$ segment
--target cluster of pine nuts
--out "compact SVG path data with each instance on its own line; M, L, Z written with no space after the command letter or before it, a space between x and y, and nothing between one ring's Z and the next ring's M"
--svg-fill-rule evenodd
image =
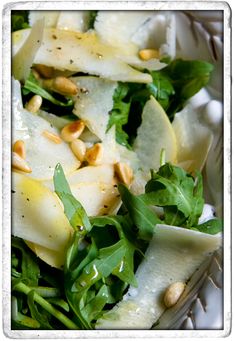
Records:
M22 171L26 173L31 173L32 171L32 170L25 159L26 157L25 143L21 140L17 140L14 144L13 146L12 161L12 167L18 170Z

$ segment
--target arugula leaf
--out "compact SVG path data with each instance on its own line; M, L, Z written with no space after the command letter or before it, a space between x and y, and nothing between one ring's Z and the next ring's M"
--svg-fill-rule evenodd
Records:
M123 203L128 211L130 217L134 224L138 229L138 238L149 241L151 239L153 231L155 225L162 222L152 210L145 203L139 195L139 197L132 194L128 189L128 188L121 184L120 183L118 187Z
M11 18L11 32L17 31L23 29L28 28L30 27L28 23L28 11L22 10L14 10L16 11L12 11Z
M167 106L168 107L164 107L170 119L173 120L175 113L183 109L187 100L197 93L200 89L207 85L210 78L210 75L213 70L213 65L207 62L198 60L186 60L178 59L171 62L167 67L159 72L168 77L175 90L175 94L172 95Z
M204 201L202 195L202 178L200 174L197 174L197 179L195 180L192 175L189 174L179 167L174 166L169 163L167 163L160 167L158 172L152 172L152 177L147 184L145 189L146 193L140 196L144 202L150 205L155 205L164 208L165 218L164 220L166 224L190 227L197 225L200 216L202 212Z
M22 239L15 237L11 239L11 244L13 248L19 250L21 254L20 255L21 260L20 261L17 265L19 265L19 270L18 275L19 273L21 280L25 282L24 283L29 285L32 286L38 286L38 282L40 273L39 266L38 266L35 254L32 252L29 253L26 249L25 244ZM16 269L12 263L14 271L14 275L16 273Z
M23 95L27 95L31 92L35 94L39 95L43 98L47 100L55 105L65 107L69 107L73 106L73 100L70 98L65 98L67 102L63 102L59 100L54 97L46 90L42 87L40 83L35 77L31 71L29 75L29 76L26 80L24 86L22 87L22 91Z
M223 226L222 221L221 219L215 218L216 219L212 219L194 227L193 229L194 229L203 233L205 233L213 235L223 231L222 230Z
M119 83L117 88L115 90L113 97L113 103L114 101L113 107L110 113L110 116L107 129L108 131L114 124L116 127L116 139L119 144L126 146L130 148L129 144L128 143L128 134L123 130L123 126L128 123L128 117L131 103L129 101L128 103L124 102L124 98L125 98L128 92L128 85L124 83Z
M54 183L55 191L61 200L64 206L64 210L67 217L71 225L75 230L79 230L82 235L91 229L91 225L88 217L83 207L80 203L72 194L62 168L60 164L56 165L53 179Z
M108 129L114 124L116 125L117 142L126 146L129 148L136 136L137 129L141 123L141 117L144 105L149 99L151 95L154 96L166 112L170 120L173 121L175 113L183 109L189 99L208 83L213 68L213 64L198 60L186 60L178 59L171 62L163 69L156 71L144 71L150 73L152 77L152 82L147 84L127 83L119 83L114 94L113 99L114 103L113 108L110 114Z
M89 12L89 16L88 29L93 29L94 27L94 25L98 11L96 10L92 10L90 11Z

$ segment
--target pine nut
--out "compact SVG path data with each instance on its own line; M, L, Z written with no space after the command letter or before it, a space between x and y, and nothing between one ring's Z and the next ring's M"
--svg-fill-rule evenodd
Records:
M13 152L17 153L22 159L25 159L26 158L26 154L25 145L24 141L20 140L18 140L14 143L13 148Z
M176 283L172 283L166 290L164 296L164 303L167 308L169 308L176 304L183 292L185 288L185 283L179 282L174 282Z
M79 120L75 121L66 125L61 131L61 135L62 139L66 142L71 142L79 137L82 133L85 127L85 125L83 121L82 120Z
M46 88L50 90L52 90L59 93L63 95L70 95L68 96L76 95L78 92L78 88L76 84L66 77L60 76L54 78L45 80L42 81L42 85Z
M42 104L42 97L38 95L34 95L29 101L30 102L26 103L25 108L32 113L36 113L40 108Z
M53 73L54 69L51 67L41 64L37 64L34 66L37 71L41 76L45 78L49 78L53 77Z
M102 159L103 155L103 147L101 143L95 143L91 148L87 149L85 159L86 157L87 162L91 165L97 165L101 164Z
M19 170L24 172L27 173L31 173L32 171L32 170L24 159L16 153L14 151L12 154L12 167Z
M114 165L114 169L119 181L127 185L130 185L133 179L133 172L131 168L128 164L121 162L119 162Z
M142 60L147 61L153 58L155 58L159 59L160 55L158 50L154 49L143 49L139 51L139 56Z
M74 154L80 162L83 162L85 159L86 151L86 147L85 143L81 140L79 139L75 139L77 140L72 141L70 146Z
M60 144L62 141L60 137L60 136L57 135L53 133L46 130L44 130L42 134L48 139L57 144Z

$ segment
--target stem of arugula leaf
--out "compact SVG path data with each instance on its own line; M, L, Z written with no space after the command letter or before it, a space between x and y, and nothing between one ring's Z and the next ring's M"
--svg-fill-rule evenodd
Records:
M36 292L34 294L34 300L40 305L47 311L65 325L69 330L79 329L77 325L58 310L56 309L48 302ZM28 286L21 282L19 282L14 286L14 290L26 294L27 296L32 289L28 287Z

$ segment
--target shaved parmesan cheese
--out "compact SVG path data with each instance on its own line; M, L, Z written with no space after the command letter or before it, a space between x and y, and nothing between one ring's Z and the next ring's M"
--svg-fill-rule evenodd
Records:
M174 163L176 160L176 139L174 131L167 115L161 106L152 95L150 100L145 104L142 115L142 122L140 126L137 131L137 136L134 145L134 150L139 158L141 164L142 170L158 169L160 165L160 155L163 148L165 150L166 160Z
M79 71L99 76L113 80L146 83L151 82L152 78L149 74L139 72L128 65L120 59L117 48L102 43L94 31L90 31L82 33L64 30L46 28L44 31L43 42L35 57L34 62L36 64L41 64L53 67L59 70L67 70L77 72Z
M56 27L57 21L59 16L61 12L59 11L48 11L33 10L29 11L29 25L32 26L39 20L43 19L45 24L45 27Z
M103 155L101 159L101 164L105 163L112 164L113 164L120 161L120 156L119 152L118 145L116 142L116 136L115 129L115 125L113 125L108 131L104 138L102 143L103 149Z
M113 107L113 98L114 92L117 86L117 82L112 81L103 79L96 77L72 77L72 81L77 84L77 85L80 90L78 95L74 97L75 103L73 113L84 121L89 130L97 136L102 140L104 139L106 133L107 127L109 120L109 112Z
M12 179L13 180L12 187L13 192L12 199L12 204L14 208L12 222L12 231L13 235L52 250L63 253L67 245L73 230L64 214L63 208L57 196L39 182L19 173L13 172Z
M19 50L25 42L26 41L28 36L30 35L31 29L21 29L23 30L19 30L12 33L12 51L12 56L16 56L15 55Z
M90 15L89 11L60 11L58 18L56 27L59 29L69 30L74 31L84 32L88 30L88 26Z
M169 285L175 282L181 282L185 283L207 257L221 246L221 235L211 235L178 227L163 225L158 225L155 229L153 237L147 250L143 261L140 265L135 275L138 283L137 289L131 286L121 302L108 312L103 315L96 323L96 329L150 329L155 321L156 322L166 308L163 303L162 296Z
M173 59L176 54L176 30L175 13L170 12L166 11L160 13L156 12L155 16L145 23L143 27L136 32L132 39L133 42L139 46L139 48L154 48L159 50L161 56L165 55L169 56Z
M137 51L137 47L131 42L131 38L141 25L153 16L154 12L146 11L131 11L133 12L125 11L99 11L96 18L95 22L94 27L99 36L105 42L112 46L117 46L123 48L124 51L127 51L124 53L132 53Z
M46 137L43 133L46 131L59 136L60 132L47 121L40 117L25 110L22 105L20 90L20 85L17 81L13 81L13 114L12 137L13 143L19 140L24 141L26 152L26 160L32 169L32 173L28 174L28 176L39 179L49 179L53 177L54 169L57 163L61 163L66 175L79 167L80 163L71 150L68 144L61 140L61 143L57 144Z
M25 39L24 43L22 44L13 57L13 61L12 65L13 69L13 74L14 78L21 81L26 79L29 75L31 66L32 66L35 55L40 47L42 43L44 23L42 19L35 23L31 30L29 35L25 35L21 36L21 39Z
M172 126L176 137L177 143L177 160L187 171L191 172L197 170L202 170L207 158L213 139L213 135L209 129L205 126L200 123L197 112L192 105L188 104L182 111L176 114ZM188 160L191 162L187 164Z

